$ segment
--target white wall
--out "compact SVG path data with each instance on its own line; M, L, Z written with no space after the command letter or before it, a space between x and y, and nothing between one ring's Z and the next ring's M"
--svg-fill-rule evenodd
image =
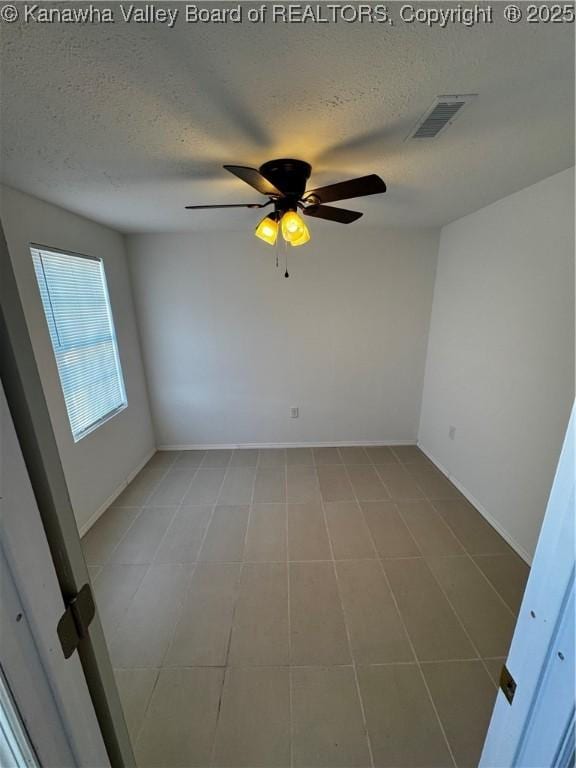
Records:
M267 444L382 441L412 441L416 439L438 243L437 230L403 231L363 229L361 223L349 227L313 221L311 243L290 251L290 279L274 267L274 250L253 237L251 219L242 232L138 235L129 238L130 264L150 397L158 444L165 447L199 444ZM290 406L300 407L300 418L290 419Z
M527 560L533 555L574 395L574 169L553 176L442 228L419 433L419 443L462 487ZM456 426L455 440L449 440L449 425Z
M0 187L0 211L7 241L56 438L76 518L81 532L102 511L154 449L155 445L133 308L123 237L116 232L62 209L6 187ZM104 262L129 407L75 444L73 440L29 248L31 242L100 257Z

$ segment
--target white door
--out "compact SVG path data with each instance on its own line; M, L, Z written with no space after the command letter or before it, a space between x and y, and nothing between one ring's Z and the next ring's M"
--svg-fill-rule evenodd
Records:
M11 262L0 221L0 422L1 426L0 487L1 504L0 557L0 669L7 688L7 698L24 727L43 766L101 768L133 768L134 757L99 616L94 607L79 536Z
M33 492L2 388L0 388L0 500L1 508L0 575L0 662L4 686L8 690L9 700L4 702L5 716L11 700L31 743L36 758L42 766L60 768L71 766L90 766L97 768L110 765L81 665L76 654L65 660L56 630L58 622L65 608Z
M510 691L516 686L510 702L503 692L499 691L481 759L481 768L567 768L574 765L575 659L574 575L575 571L575 415L573 411L565 439L532 567L506 665L513 680Z

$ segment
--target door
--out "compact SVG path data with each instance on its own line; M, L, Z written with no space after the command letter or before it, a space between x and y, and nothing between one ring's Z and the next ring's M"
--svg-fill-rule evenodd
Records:
M89 578L59 456L3 231L0 224L0 369L1 389L0 414L2 429L1 479L2 512L0 548L1 588L0 661L12 701L43 766L62 768L73 766L131 768L134 758L99 617L91 611Z
M575 559L575 416L573 411L566 435L529 578L506 665L513 680L509 687L510 702L501 689L498 693L481 760L481 768L567 768L574 765L575 638L574 589Z
M1 499L0 582L0 662L3 681L41 765L58 767L79 765L110 766L82 670L77 656L65 660L56 631L57 624L65 608L29 479L2 388L0 388L0 495Z

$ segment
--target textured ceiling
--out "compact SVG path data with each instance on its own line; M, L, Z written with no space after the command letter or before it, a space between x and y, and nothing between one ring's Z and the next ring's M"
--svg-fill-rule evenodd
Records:
M1 42L1 170L3 182L126 232L234 228L257 222L259 211L184 212L184 204L254 202L260 197L221 168L223 163L258 165L269 159L285 156L305 159L313 164L312 184L317 186L376 171L390 185L387 195L348 203L350 208L366 211L364 219L354 226L423 226L443 224L574 164L574 26L513 24L497 21L491 25L434 29L414 25L322 24L187 24L181 19L173 29L158 25L3 24ZM409 129L437 94L478 93L478 98L438 140L404 142ZM339 226L315 221L314 227Z

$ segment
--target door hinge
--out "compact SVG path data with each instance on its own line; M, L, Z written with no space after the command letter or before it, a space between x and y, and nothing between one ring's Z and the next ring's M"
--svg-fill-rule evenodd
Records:
M65 658L69 658L77 648L82 638L87 636L89 626L95 614L95 605L90 585L86 583L76 595L67 601L66 608L57 625L57 631Z
M501 668L499 686L509 703L512 704L516 690L517 684L505 664Z

